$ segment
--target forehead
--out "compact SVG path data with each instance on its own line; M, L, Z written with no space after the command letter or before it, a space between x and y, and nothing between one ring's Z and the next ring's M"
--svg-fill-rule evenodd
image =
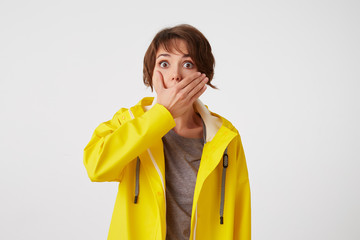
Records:
M188 50L188 45L185 40L181 39L172 39L165 42L161 43L157 51L157 54L164 52L176 54L180 54L185 55L189 53Z

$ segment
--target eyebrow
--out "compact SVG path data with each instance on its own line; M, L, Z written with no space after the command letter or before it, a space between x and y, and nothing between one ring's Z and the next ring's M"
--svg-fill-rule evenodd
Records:
M156 57L159 58L160 56L171 57L171 55L167 54L160 54ZM181 57L183 58L190 57L190 54L186 54Z

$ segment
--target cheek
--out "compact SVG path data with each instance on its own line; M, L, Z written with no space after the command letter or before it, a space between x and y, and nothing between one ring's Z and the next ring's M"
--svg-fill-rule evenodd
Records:
M195 69L187 69L182 72L182 77L184 78L198 71L196 70L198 69L193 68Z

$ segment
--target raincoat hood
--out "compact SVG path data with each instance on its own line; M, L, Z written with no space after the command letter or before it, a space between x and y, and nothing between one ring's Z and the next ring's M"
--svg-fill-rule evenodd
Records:
M234 128L231 123L226 120L227 119L222 120L220 116L216 116L212 115L211 114L206 105L205 106L199 98L194 101L194 102L193 106L195 110L195 112L199 113L201 117L205 124L206 134L206 142L210 142L222 125L222 122L225 121L224 126L228 127L230 129L234 129ZM145 98L138 103L140 105L147 111L153 107L156 103L157 97L155 96L156 97L151 97ZM146 104L150 104L151 101L151 106ZM237 134L237 131L233 133Z

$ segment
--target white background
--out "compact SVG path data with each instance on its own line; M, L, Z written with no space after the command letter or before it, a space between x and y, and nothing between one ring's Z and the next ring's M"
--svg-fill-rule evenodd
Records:
M187 23L197 27L210 41L216 61L214 83L220 90L209 89L199 98L214 112L221 114L232 122L240 132L248 165L252 202L252 235L254 240L271 239L277 240L330 239L360 239L359 151L360 147L359 71L360 61L360 1L291 0L259 1L146 1L142 2L120 1L2 1L0 3L0 132L1 171L0 178L0 239L106 239L116 196L117 183L92 183L87 176L83 161L83 150L97 125L110 119L118 109L134 105L144 96L155 96L142 82L142 65L145 52L155 34L164 27Z

